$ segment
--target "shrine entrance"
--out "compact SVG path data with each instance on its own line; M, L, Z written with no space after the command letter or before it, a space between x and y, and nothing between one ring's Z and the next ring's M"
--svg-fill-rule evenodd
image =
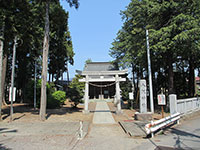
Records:
M101 100L110 99L114 99L115 93L116 93L115 90L115 82L90 82L89 85L89 99L97 99Z
M114 67L111 63L107 62L93 62L91 63L87 63L83 71L77 71L78 75L79 74L84 77L78 81L81 82L85 82L84 107L84 113L89 113L88 106L89 100L92 99L101 99L99 100L108 99L113 99L114 102L117 107L117 110L120 114L121 110L121 97L120 82L126 81L125 75L126 77L128 70L119 70L115 68Z

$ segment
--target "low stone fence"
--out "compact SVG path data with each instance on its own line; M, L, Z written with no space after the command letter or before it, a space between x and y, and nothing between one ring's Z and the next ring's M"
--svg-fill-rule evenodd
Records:
M169 97L170 103L170 114L176 114L174 113L178 112L184 115L185 114L186 114L196 111L200 109L200 98L196 97L195 98L179 99L177 101L177 96L175 94L171 94Z

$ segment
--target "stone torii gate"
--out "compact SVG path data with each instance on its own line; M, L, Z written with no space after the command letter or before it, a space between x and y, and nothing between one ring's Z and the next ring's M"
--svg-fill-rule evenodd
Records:
M79 80L79 82L85 82L85 87L84 104L84 109L83 113L89 113L88 105L89 101L89 83L94 82L114 82L115 84L115 95L114 102L116 106L117 104L117 113L121 113L121 101L120 86L120 82L125 81L126 81L126 78L122 78L121 75L123 75L127 74L128 70L111 70L107 71L77 71L80 75L84 76L84 78Z

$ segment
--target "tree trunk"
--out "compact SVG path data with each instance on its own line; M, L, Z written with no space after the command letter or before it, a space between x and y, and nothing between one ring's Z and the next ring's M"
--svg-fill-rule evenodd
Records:
M131 64L132 70L132 77L133 81L132 79L133 85L132 89L133 88L132 90L134 93L133 92L134 96L136 95L135 92L136 91L135 88L136 88L135 81L135 68L133 63Z
M50 72L49 74L49 81L48 81L50 84L51 80L50 82L51 76Z
M43 56L42 73L42 79L41 90L41 94L40 111L40 118L42 121L46 120L46 113L47 97L46 85L47 81L47 75L48 59L49 43L49 0L47 0L46 3L46 7L45 24L45 32L43 46Z
M7 63L7 56L8 58L7 53L5 53L3 59L2 75L1 83L2 85L1 89L2 87L2 97L3 105L7 105L5 98L5 83L6 77Z
M68 93L69 85L69 75L68 62L67 64L67 89L66 89Z
M54 74L52 72L52 82L54 82Z
M195 83L194 80L195 82L194 64L194 60L192 55L189 60L189 93L190 97L193 97L195 93L195 85L194 87Z
M3 39L1 38L3 38L1 35L0 40L0 83L1 81L0 86L0 120L2 120L1 112L3 111L1 111L2 107L2 96L3 98L2 91L2 70L3 64L2 66L3 54Z
M61 80L63 81L64 80L63 75L63 71L61 74Z
M2 70L3 64L3 52L4 44L3 40L4 36L4 23L5 23L3 19L2 33L0 33L0 122L2 119L2 115L1 117L2 111L2 105L3 99L3 95L2 90L3 92L2 88L3 90L2 86L3 88L2 84L3 86L2 81L2 72L3 68Z
M168 60L168 90L169 94L174 94L174 77L173 68L173 64L172 55L169 55Z

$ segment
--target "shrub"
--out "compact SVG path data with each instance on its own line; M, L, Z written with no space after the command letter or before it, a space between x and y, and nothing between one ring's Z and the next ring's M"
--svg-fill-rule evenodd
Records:
M52 109L61 107L60 106L60 105L59 101L55 100L53 96L51 95L49 95L47 99L47 108Z
M52 94L54 100L59 102L59 104L64 104L64 103L66 99L66 93L63 91L57 91Z
M79 82L79 79L81 79L81 76L80 75L76 75L74 79L72 81L69 86L68 97L74 104L74 108L75 107L81 102L82 102L82 99L84 94L83 89L84 91L84 83Z
M47 83L47 108L53 109L54 108L59 108L64 102L66 98L66 95L64 91L55 91L54 84L52 83ZM31 103L33 103L34 85L34 80L30 80L27 87L28 87L26 91L27 91L26 94L27 99L29 99ZM37 106L39 109L40 105L41 88L41 79L39 80L37 80L36 88L36 92Z

